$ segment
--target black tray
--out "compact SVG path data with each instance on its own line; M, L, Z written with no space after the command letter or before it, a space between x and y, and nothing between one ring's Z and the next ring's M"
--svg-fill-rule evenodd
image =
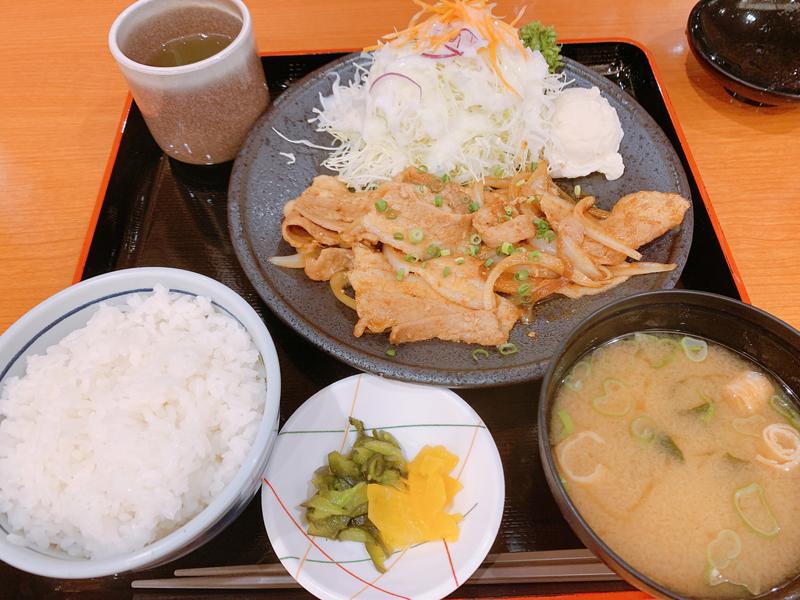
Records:
M214 167L190 167L166 158L152 139L136 106L132 103L116 151L95 229L89 233L90 246L81 275L82 279L118 269L141 266L168 266L192 270L217 279L240 293L264 319L277 346L282 372L281 425L304 400L322 388L356 372L297 336L269 311L252 287L238 263L228 236L226 194L231 164ZM539 382L510 386L459 391L491 429L505 466L507 498L500 532L493 548L493 552L567 549L581 547L549 494L538 454L536 416ZM609 78L637 99L665 131L684 164L692 191L695 219L694 242L679 285L741 299L732 265L728 264L697 182L645 51L629 42L566 43L563 53ZM35 597L79 591L97 598L129 597L131 579L169 577L175 568L268 562L277 562L264 529L259 500L255 498L240 518L206 546L179 560L151 571L93 580L73 581L48 579L29 575L0 563L0 597ZM462 586L452 597L486 597L631 589L622 582L477 586ZM342 55L264 56L263 64L273 99L305 74ZM307 597L304 591L282 590L263 594L282 598ZM173 592L137 592L137 597L158 598L187 597ZM229 598L249 597L253 592L206 593Z

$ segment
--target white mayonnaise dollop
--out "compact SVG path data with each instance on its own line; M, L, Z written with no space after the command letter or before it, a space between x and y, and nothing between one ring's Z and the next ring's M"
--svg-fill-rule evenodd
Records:
M546 144L545 156L550 166L550 174L554 177L574 178L597 172L603 173L608 180L615 180L622 176L624 169L622 157L618 152L623 132L617 112L601 94L597 86L590 89L580 88L567 88L557 95L550 123L551 127L550 137Z

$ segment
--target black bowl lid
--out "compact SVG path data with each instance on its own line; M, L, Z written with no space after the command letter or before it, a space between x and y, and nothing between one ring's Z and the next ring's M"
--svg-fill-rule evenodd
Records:
M760 91L800 100L800 0L776 0L772 2L760 2L748 0L701 0L691 12L688 23L688 37L695 51L715 69L738 83Z

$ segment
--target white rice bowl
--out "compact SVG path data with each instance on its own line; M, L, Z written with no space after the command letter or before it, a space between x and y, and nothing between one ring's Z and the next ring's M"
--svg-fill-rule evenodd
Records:
M20 568L56 577L89 577L149 566L180 556L213 536L243 509L257 489L277 430L279 375L274 347L263 323L248 304L225 286L202 276L173 269L131 269L89 280L62 292L31 311L0 337L0 494L0 558ZM149 279L152 291L135 293L142 285L124 279ZM85 303L86 290L75 290L104 279ZM121 287L124 293L102 294L102 289ZM113 296L107 304L96 301L106 295ZM18 349L27 338L30 347ZM184 292L169 292L164 285Z

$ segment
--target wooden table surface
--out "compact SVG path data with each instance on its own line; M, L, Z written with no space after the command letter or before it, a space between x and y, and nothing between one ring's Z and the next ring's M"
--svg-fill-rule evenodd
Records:
M0 169L0 332L27 310L71 283L95 204L127 90L106 45L107 32L116 14L128 4L128 0L83 0L79 3L0 0ZM732 99L699 65L687 48L684 25L694 0L561 0L553 2L528 1L527 16L555 25L562 39L622 37L639 41L652 52L751 301L796 326L800 326L800 145L800 108L754 108ZM407 0L249 0L261 52L298 53L359 48L395 26L403 26L416 8ZM512 14L522 3L500 0L501 13Z

